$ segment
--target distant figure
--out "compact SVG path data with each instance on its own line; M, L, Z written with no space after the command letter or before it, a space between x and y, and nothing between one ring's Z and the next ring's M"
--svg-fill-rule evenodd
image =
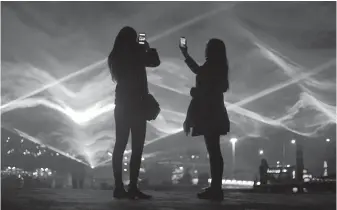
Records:
M132 27L124 27L118 34L115 40L113 48L108 58L108 64L112 78L117 84L115 92L115 104L116 106L114 111L116 128L116 140L113 153L113 168L115 181L114 198L133 198L148 199L152 197L143 193L138 189L138 179L141 160L145 139L146 131L146 118L144 115L144 108L142 104L142 99L148 92L147 76L145 67L155 67L159 65L160 61L156 50L151 48L146 41L142 44L137 43L137 33ZM122 165L123 155L127 144L130 130L132 134L132 153L130 163L130 182L127 194L124 188L122 177Z
M196 87L191 88L190 95L192 96L192 100L189 106L186 119L184 123L184 130L188 136L192 128L192 136L196 136L203 135L205 139L207 150L209 154L211 175L212 179L211 186L198 193L198 197L201 199L207 199L222 200L223 198L222 184L223 166L223 160L220 147L220 136L228 133L230 129L230 123L224 103L224 93L229 89L228 74L228 65L226 52L226 48L224 42L218 39L211 39L207 44L205 53L206 61L201 67L192 59L188 53L187 47L179 46L185 58L185 61L188 66L196 76Z
M72 178L72 187L75 189L83 189L84 186L84 182L86 174L85 165L80 163L74 162L72 162L72 170L71 174Z
M261 161L261 165L259 166L260 180L261 185L263 185L267 184L268 178L268 176L267 171L269 167L266 159L262 159Z
M183 185L191 185L192 183L192 177L190 173L191 169L190 168L186 168L184 171L183 177L179 180L179 183Z

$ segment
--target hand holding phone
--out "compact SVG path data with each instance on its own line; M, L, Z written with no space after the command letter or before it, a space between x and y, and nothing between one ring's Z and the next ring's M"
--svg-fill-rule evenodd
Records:
M188 56L187 41L185 37L181 37L180 40L179 47L183 55L186 57Z
M139 33L138 38L138 43L143 45L144 43L145 45L146 39L146 34L144 33Z
M185 37L181 37L180 40L180 47L183 48L187 48L187 42Z

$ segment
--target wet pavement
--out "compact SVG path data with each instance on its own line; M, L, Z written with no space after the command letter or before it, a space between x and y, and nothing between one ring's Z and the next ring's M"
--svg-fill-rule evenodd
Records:
M287 210L293 209L328 210L336 209L336 194L331 193L321 194L267 194L247 192L225 192L225 197L223 202L215 202L197 199L193 190L163 191L144 191L155 196L152 200L145 201L141 200L129 201L131 200L116 200L112 198L112 191L104 190L85 190L63 189L23 189L19 190L2 190L2 210L129 210L186 210L190 209L197 210L229 210L233 209L254 210Z

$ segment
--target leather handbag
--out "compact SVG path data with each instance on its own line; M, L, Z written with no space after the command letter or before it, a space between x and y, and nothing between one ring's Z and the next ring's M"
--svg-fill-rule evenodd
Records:
M148 93L144 98L144 106L145 116L147 121L155 120L159 114L161 110L159 104L152 94Z

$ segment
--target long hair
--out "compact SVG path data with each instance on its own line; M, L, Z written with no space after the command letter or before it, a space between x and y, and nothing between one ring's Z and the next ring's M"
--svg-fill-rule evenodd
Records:
M209 62L215 65L220 68L221 68L221 74L226 81L228 87L226 88L229 88L228 74L229 73L228 66L228 61L227 56L226 47L225 43L222 40L214 38L208 41L205 52L205 56L208 63Z
M113 81L117 81L121 74L128 73L126 72L121 72L122 70L126 70L118 67L121 63L126 63L128 58L132 57L133 52L134 52L137 45L137 34L136 30L131 27L127 26L122 28L115 39L114 45L113 48L108 57L108 65L110 70L111 76Z

